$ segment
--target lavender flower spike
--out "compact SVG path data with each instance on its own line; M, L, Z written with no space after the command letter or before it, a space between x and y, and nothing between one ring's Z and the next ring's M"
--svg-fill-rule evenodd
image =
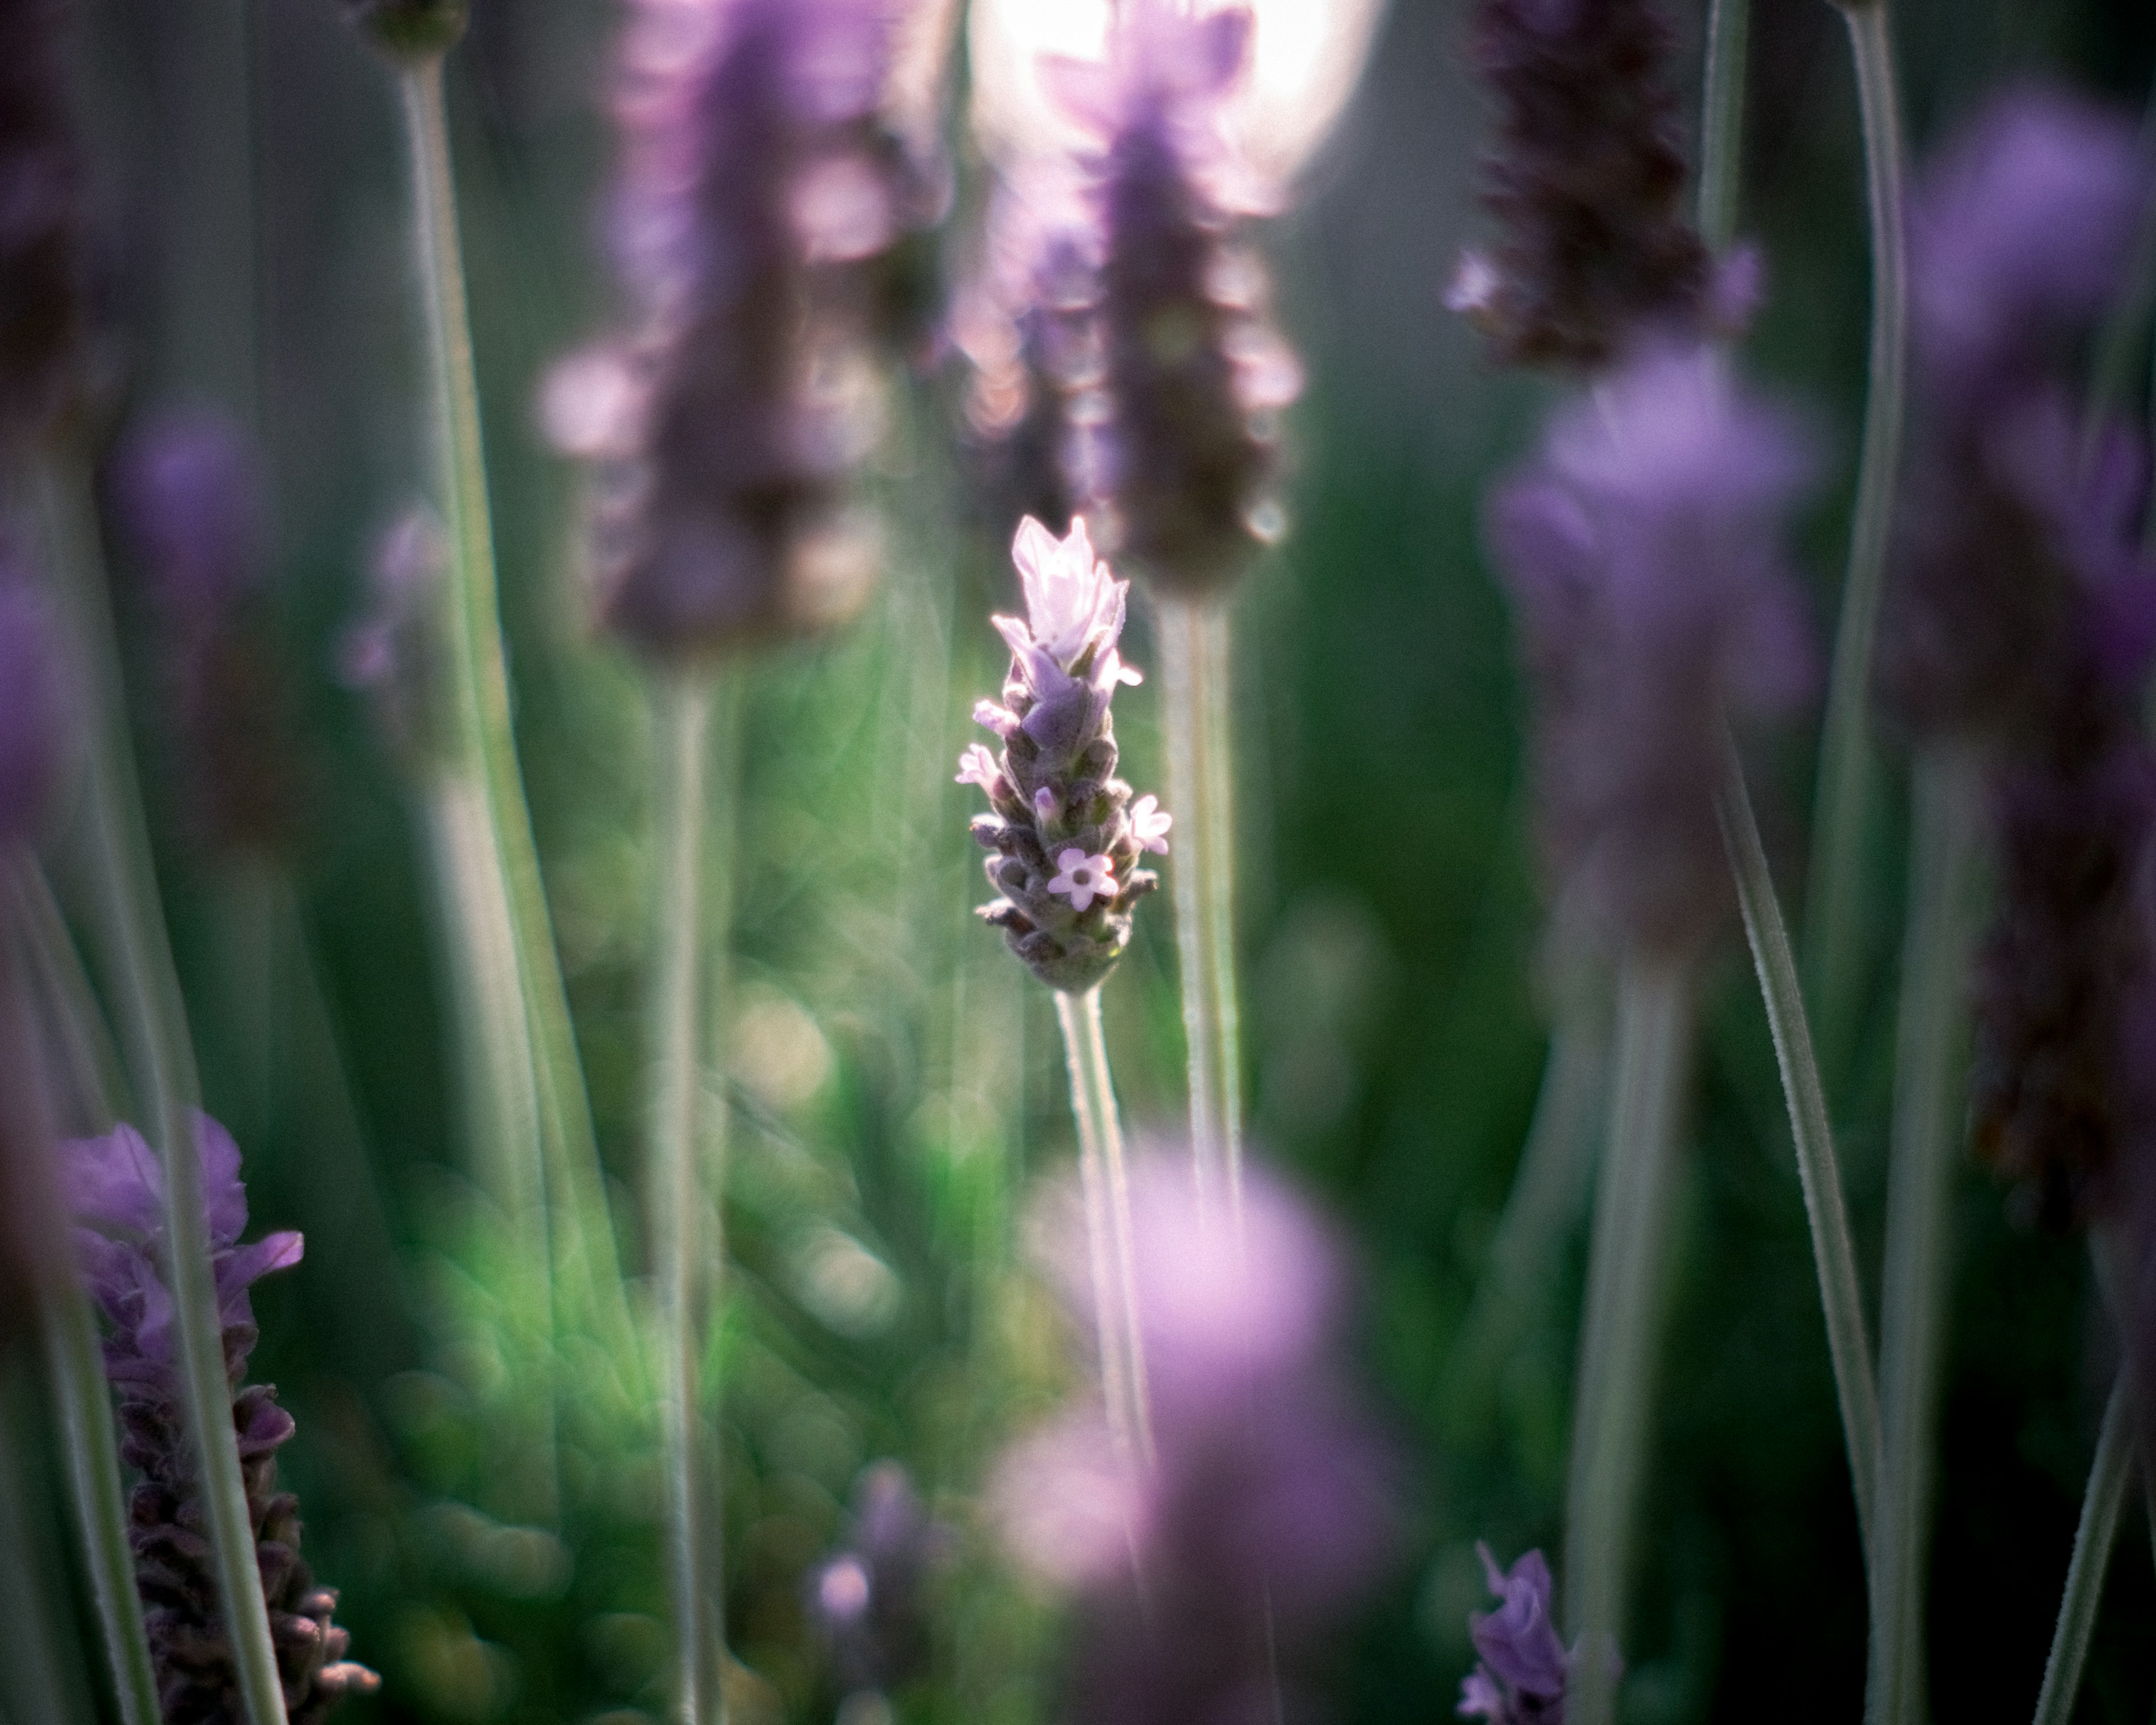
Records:
M1503 1601L1498 1612L1470 1614L1470 1633L1481 1661L1464 1681L1457 1712L1461 1717L1482 1717L1495 1725L1563 1725L1568 1661L1551 1617L1552 1576L1540 1550L1529 1550L1507 1572L1499 1570L1486 1545L1476 1546L1491 1590Z
M157 1157L134 1129L122 1125L107 1136L66 1143L61 1170L90 1291L113 1327L105 1346L106 1374L121 1396L121 1456L142 1476L130 1502L131 1538L167 1725L214 1725L239 1717L237 1675L202 1533L203 1507L187 1438L172 1299L162 1276L163 1180ZM269 1385L241 1385L256 1334L248 1289L262 1276L299 1261L301 1237L285 1231L242 1245L247 1212L237 1146L218 1123L198 1115L195 1124L228 1377L235 1389L233 1416L286 1707L293 1725L316 1725L341 1697L378 1687L375 1674L345 1658L349 1636L332 1622L335 1591L316 1587L300 1551L296 1499L275 1489L275 1452L295 1429Z
M1807 691L1814 663L1799 603L1776 536L1780 517L1804 486L1810 467L1804 444L1781 415L1743 395L1714 355L1671 350L1645 353L1553 422L1539 461L1505 484L1492 500L1489 532L1517 609L1538 711L1535 744L1543 841L1558 891L1579 895L1623 947L1681 954L1710 937L1731 902L1730 877L1714 810L1722 716L1784 710Z
M1060 542L1031 516L1020 524L1012 550L1027 598L1028 617L992 619L1014 654L1001 703L979 702L974 717L1003 742L999 756L976 744L962 757L957 782L981 784L994 811L973 822L974 838L993 854L986 865L989 882L1002 896L980 911L986 920L1004 929L1010 948L1047 984L1080 994L1104 979L1129 942L1135 901L1158 886L1158 876L1136 866L1144 850L1165 850L1169 818L1145 799L1142 824L1132 819L1131 786L1114 776L1118 757L1108 706L1117 685L1140 680L1118 657L1128 586L1096 559L1082 518Z

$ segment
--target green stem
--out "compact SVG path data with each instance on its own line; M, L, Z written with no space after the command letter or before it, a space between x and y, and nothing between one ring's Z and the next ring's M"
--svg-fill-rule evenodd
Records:
M1153 1452L1127 1178L1096 988L1077 996L1056 990L1055 998L1067 1057L1074 1116L1077 1128L1106 1400L1110 1425L1120 1450L1142 1466L1150 1466Z
M703 1084L701 988L705 955L704 849L712 691L707 678L695 675L654 688L654 901L649 966L646 1200L654 1254L664 1384L664 1445L669 1508L666 1538L675 1640L675 1717L684 1725L704 1725L723 1717L721 1672L723 1627L716 1455L705 1432L701 1381L716 1258L707 1245L706 1216L716 1195L706 1189L700 1131Z
M1971 911L1981 799L1981 768L1970 752L1934 748L1919 755L1914 772L1911 906L1902 962L1881 1306L1881 1384L1882 1453L1874 1563L1874 1611L1866 1717L1871 1725L1899 1725L1922 1717L1923 1574L1950 1264L1949 1198L1961 1136L1966 981L1974 922Z
M517 756L502 632L475 367L457 218L440 59L407 63L398 74L413 172L413 213L439 434L442 498L451 550L452 578L444 585L442 624L453 712L450 772L469 776L487 823L495 884L474 886L502 899L539 1128L533 1147L546 1165L529 1183L546 1195L561 1266L573 1272L586 1312L627 1360L633 1333L604 1199L592 1123Z
M1692 983L1688 967L1678 961L1630 955L1619 977L1610 1118L1596 1198L1568 1486L1565 1575L1566 1619L1577 1643L1567 1717L1576 1725L1608 1725L1614 1713L1614 1688L1638 1490L1650 1428L1657 1306L1691 1036Z
M1743 128L1748 42L1749 0L1712 0L1708 24L1699 170L1697 220L1700 233L1709 250L1718 256L1727 252L1734 236L1741 181Z
M1164 708L1169 800L1175 823L1169 871L1175 906L1179 970L1188 1061L1190 1124L1202 1204L1224 1185L1231 1215L1240 1215L1241 1199L1241 1080L1233 916L1232 730L1229 713L1230 637L1225 606L1161 598L1156 607L1165 688Z
M2075 1538L2056 1625L2034 1716L2034 1725L2068 1725L2100 1607L2105 1577L2121 1512L2134 1470L2132 1400L2126 1373L2123 1369L2107 1399Z
M1818 1279L1862 1544L1869 1565L1876 1551L1881 1419L1861 1291L1838 1162L1794 959L1734 743L1724 732L1722 778L1717 806L1734 872L1742 914L1766 1011L1789 1117Z
M1866 147L1873 283L1867 395L1858 484L1821 747L1806 924L1807 963L1830 1066L1837 1065L1849 1035L1861 978L1862 851L1872 798L1873 763L1865 724L1904 419L1907 318L1905 158L1886 0L1851 0L1843 8L1856 74Z
M52 570L63 583L91 699L84 807L93 922L110 994L121 1016L122 1050L134 1096L162 1168L166 1260L187 1441L200 1467L212 1570L233 1651L246 1725L285 1725L285 1708L236 1442L192 1110L199 1091L178 980L173 967L126 728L124 698L95 516L82 465L52 460L40 470Z
M0 1660L0 1720L13 1712L28 1725L80 1725L85 1716L85 1700L78 1673L65 1658L69 1641L54 1621L54 1605L64 1597L63 1589L48 1590L53 1571L24 1500L22 1458L4 1401L0 1401L0 1620L7 1624L6 1657ZM144 1716L122 1682L121 1703L126 1725L157 1725L151 1689L152 1712Z

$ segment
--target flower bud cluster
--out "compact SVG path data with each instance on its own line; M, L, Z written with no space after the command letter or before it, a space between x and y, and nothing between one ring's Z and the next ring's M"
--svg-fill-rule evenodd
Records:
M977 743L962 757L957 781L981 785L993 811L973 820L973 835L989 852L986 875L1000 896L980 913L1004 932L1012 951L1051 988L1081 993L1103 980L1128 945L1136 901L1158 886L1158 875L1137 865L1146 851L1165 854L1170 819L1150 795L1132 801L1132 787L1114 775L1118 760L1109 706L1117 685L1138 680L1117 654L1129 587L1096 558L1082 519L1060 541L1030 517L1020 525L1012 553L1024 581L1029 616L992 619L1014 654L1001 702L978 702L974 717L1000 740L1000 753Z
M1686 168L1676 105L1666 74L1674 39L1668 19L1655 0L1483 0L1475 19L1472 58L1502 106L1484 201L1502 229L1494 249L1465 254L1447 294L1447 304L1485 331L1506 362L1598 367L1610 362L1642 330L1681 336L1722 321L1717 285L1706 248L1680 213Z
M112 1327L105 1347L106 1374L121 1398L121 1456L141 1476L129 1502L130 1535L164 1718L177 1725L239 1717L237 1671L204 1537L200 1478L187 1434L172 1297L162 1276L164 1180L157 1158L137 1132L123 1125L106 1136L65 1144L62 1172L89 1290ZM316 1586L300 1549L296 1498L276 1489L276 1451L295 1430L270 1386L241 1383L257 1334L248 1289L263 1276L299 1261L302 1240L290 1231L241 1245L248 1214L236 1145L215 1122L197 1116L195 1132L235 1431L286 1709L293 1725L316 1725L343 1697L377 1689L375 1674L346 1658L350 1637L332 1622L336 1592Z
M824 1646L844 1694L892 1692L920 1676L930 1665L932 1586L955 1553L954 1530L931 1517L902 1464L885 1460L865 1470L855 1486L844 1545L812 1572L806 1594L807 1612Z
M880 107L894 53L895 7L880 0L634 0L623 37L615 109L622 151L611 224L619 270L637 305L634 340L567 362L552 384L547 417L557 444L593 463L600 612L605 624L646 655L676 660L836 620L865 597L875 554L848 501L849 475L878 432L881 385L872 350L893 310L886 265L904 229L930 217L936 187L885 123Z

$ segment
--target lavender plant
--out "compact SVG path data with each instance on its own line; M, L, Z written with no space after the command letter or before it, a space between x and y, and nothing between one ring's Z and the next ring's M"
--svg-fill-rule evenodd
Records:
M1553 1581L1540 1550L1528 1550L1507 1570L1500 1570L1486 1546L1478 1542L1476 1549L1490 1590L1502 1601L1499 1611L1471 1615L1471 1634L1481 1661L1462 1683L1458 1716L1484 1718L1495 1725L1558 1725L1563 1718L1570 1658L1552 1621Z

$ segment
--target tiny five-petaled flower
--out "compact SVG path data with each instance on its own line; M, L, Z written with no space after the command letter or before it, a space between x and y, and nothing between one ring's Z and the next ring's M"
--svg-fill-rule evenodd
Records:
M1096 896L1111 899L1116 891L1111 859L1105 855L1088 855L1081 848L1071 847L1061 850L1055 860L1060 872L1049 881L1049 891L1069 897L1075 910L1081 912L1088 909Z
M1129 816L1133 835L1142 850L1167 855L1169 849L1166 836L1173 824L1173 816L1159 808L1157 797L1151 793L1137 798L1132 805Z

